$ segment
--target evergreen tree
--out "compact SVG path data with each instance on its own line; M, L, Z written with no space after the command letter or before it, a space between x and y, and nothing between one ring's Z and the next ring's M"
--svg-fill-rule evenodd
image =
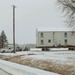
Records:
M6 36L4 30L1 32L0 39L0 47L3 48L8 44L8 41Z

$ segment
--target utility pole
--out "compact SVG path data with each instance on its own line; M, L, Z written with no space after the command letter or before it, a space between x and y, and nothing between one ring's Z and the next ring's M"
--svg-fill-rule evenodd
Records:
M13 5L13 45L14 53L16 53L15 46L15 5Z

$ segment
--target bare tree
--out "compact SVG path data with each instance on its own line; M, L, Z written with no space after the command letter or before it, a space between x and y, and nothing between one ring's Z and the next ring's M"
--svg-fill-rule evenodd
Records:
M65 22L66 22L67 25L73 29L75 28L75 0L57 0L57 3L60 8L61 10L62 8L62 10L65 14L66 19L67 18Z

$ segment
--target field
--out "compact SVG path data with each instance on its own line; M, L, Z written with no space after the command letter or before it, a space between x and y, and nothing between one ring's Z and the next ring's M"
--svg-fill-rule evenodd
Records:
M14 54L12 53L0 53L1 59L4 59L9 61L14 62L25 65L32 67L41 69L52 72L57 73L63 75L75 75L75 51L63 50L59 51L61 50L52 50L50 51L30 51L18 52Z

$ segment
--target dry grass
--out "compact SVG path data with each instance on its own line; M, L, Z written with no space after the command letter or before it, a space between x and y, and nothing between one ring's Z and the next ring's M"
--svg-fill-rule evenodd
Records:
M75 66L71 65L65 65L64 63L64 65L56 63L57 62L46 60L39 60L28 57L26 57L23 59L22 60L21 56L15 56L17 57L10 58L9 61L15 62L20 64L27 65L32 67L41 69L52 72L58 73L62 75L75 75Z

